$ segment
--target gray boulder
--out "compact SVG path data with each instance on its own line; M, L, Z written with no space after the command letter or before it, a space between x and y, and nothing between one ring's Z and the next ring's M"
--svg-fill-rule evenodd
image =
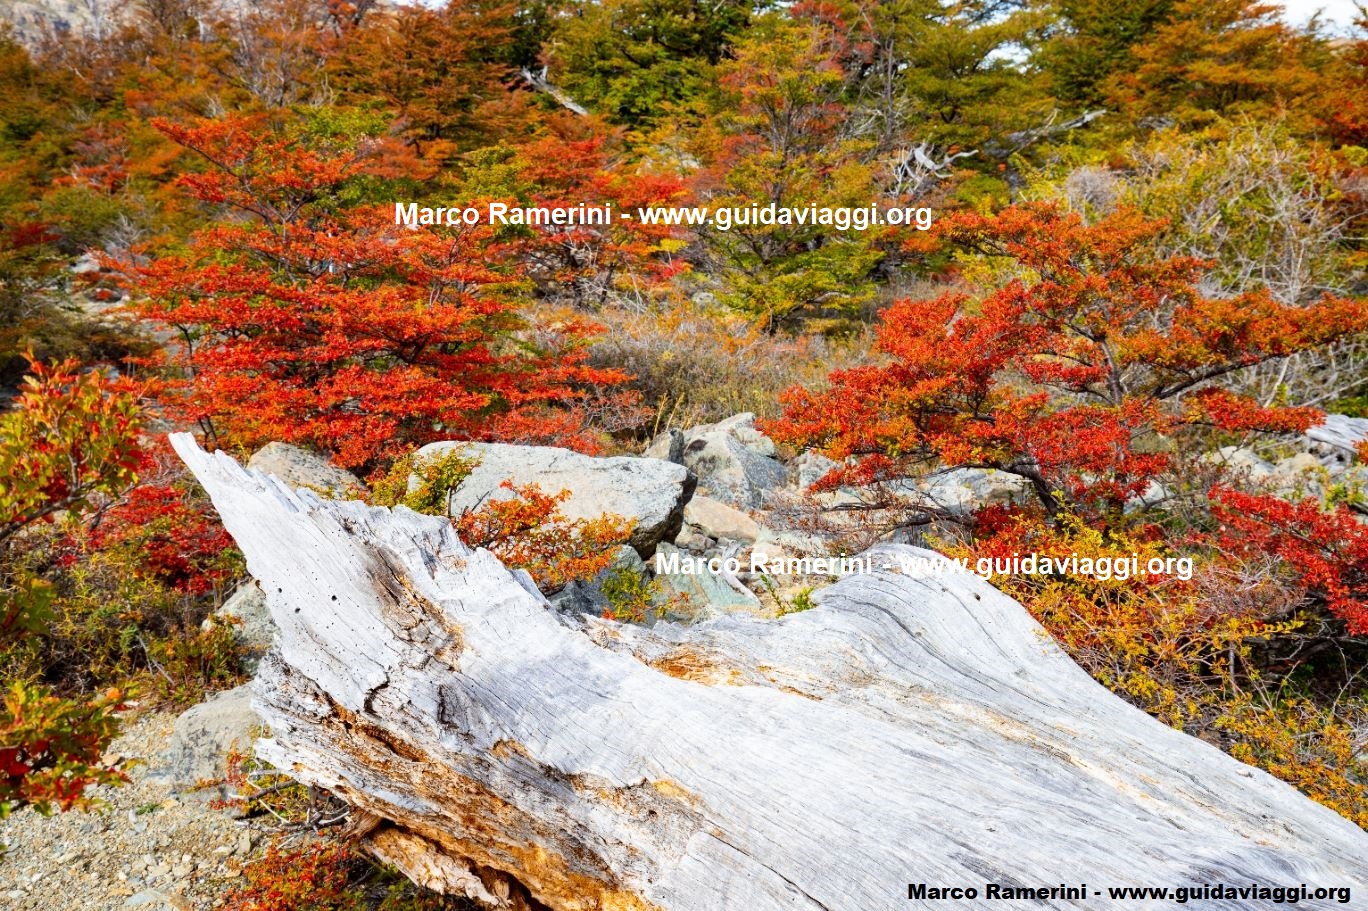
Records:
M646 458L651 458L683 464L684 433L677 429L669 429L657 435L642 455Z
M959 468L934 474L919 485L921 495L932 504L957 515L973 513L984 506L1026 501L1032 495L1030 483L1019 476L991 469Z
M777 452L773 441L755 428L755 414L748 412L743 412L714 424L700 425L693 428L687 433L693 438L714 433L723 433L735 439L743 446L758 455L773 458Z
M756 508L764 503L766 492L785 485L789 472L774 458L775 446L771 440L754 427L755 414L746 412L713 424L700 425L684 431L670 430L658 435L644 453L644 457L665 459L682 464L697 476L699 492L742 509Z
M149 777L165 782L177 789L187 790L210 781L222 779L227 773L227 758L231 752L245 754L250 751L262 723L251 705L252 687L248 684L216 694L206 701L187 710L177 718L168 746L159 766L153 769Z
M354 491L363 491L366 487L355 475L332 464L324 458L299 447L280 442L271 442L259 450L248 460L248 467L275 476L288 485L295 488L306 488L330 497L343 497Z
M837 467L839 463L816 452L808 450L799 455L793 462L796 483L801 490L805 491L810 487Z
M635 522L629 543L643 558L651 556L660 541L674 538L682 526L684 505L695 490L696 478L681 465L656 459L624 457L594 458L560 448L481 443L444 442L427 445L418 451L418 459L441 457L456 448L478 463L448 498L453 516L491 501L512 498L512 492L500 486L507 480L516 485L536 484L548 495L568 489L570 496L561 505L561 513L569 519L591 519L610 513Z
M1286 499L1299 500L1310 497L1318 498L1324 495L1326 483L1329 479L1329 471L1315 455L1307 451L1277 462L1265 481L1275 494Z
M695 437L684 446L684 465L698 476L700 491L722 501L741 508L756 508L763 505L766 492L783 486L787 479L787 472L777 460L759 454L726 431L714 431Z
M1214 452L1203 455L1201 460L1207 463L1221 466L1239 479L1251 482L1262 482L1273 472L1274 466L1246 447L1224 446Z
M1143 491L1129 498L1125 505L1125 510L1130 513L1153 508L1165 508L1168 501L1172 498L1173 494L1167 487L1155 480L1150 480Z
M756 541L762 529L755 519L740 510L701 494L697 494L685 505L684 518L687 529L712 538L750 543Z
M717 617L730 612L743 612L758 613L761 609L759 599L752 594L745 594L730 585L722 575L704 570L698 574L671 569L672 557L676 560L673 566L679 566L692 561L693 556L667 543L662 543L657 552L657 558L652 564L659 600L669 604L666 619L687 622L696 622Z
M244 671L253 674L261 658L273 645L276 629L267 606L265 597L254 581L250 580L238 587L213 616L232 625L237 643L244 649Z

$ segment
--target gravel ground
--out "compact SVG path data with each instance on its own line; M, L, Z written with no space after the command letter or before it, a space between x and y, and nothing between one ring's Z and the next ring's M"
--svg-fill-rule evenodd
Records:
M122 787L92 789L104 806L93 812L74 812L45 818L25 809L0 822L0 877L0 908L18 911L208 911L221 892L240 877L241 866L253 853L253 848L269 837L227 811L210 809L207 800L193 796L176 798L168 785L147 779L170 735L175 715L151 712L127 724L123 735L111 745L111 753L145 760L130 771L131 783Z

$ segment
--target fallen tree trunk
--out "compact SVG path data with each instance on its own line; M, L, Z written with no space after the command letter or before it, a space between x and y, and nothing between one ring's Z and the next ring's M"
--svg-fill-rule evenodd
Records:
M556 617L523 574L510 573L487 551L469 552L442 519L321 499L244 470L224 454L206 455L184 434L172 442L208 491L263 589L280 632L257 681L257 706L270 730L258 755L365 811L364 843L422 884L500 908L607 909L868 909L906 907L908 883L964 887L1086 885L1101 897L993 902L993 907L1148 907L1168 902L1110 901L1107 886L1286 885L1368 888L1368 834L1272 778L1149 718L1097 685L1051 642L1020 605L973 577L912 578L892 570L848 577L821 593L817 609L772 621L732 616L686 628L664 623L649 629L590 619L579 629ZM893 547L877 560L914 553Z

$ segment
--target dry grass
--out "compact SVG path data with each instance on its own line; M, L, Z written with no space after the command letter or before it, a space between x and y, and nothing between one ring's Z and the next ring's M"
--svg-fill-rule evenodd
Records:
M593 317L607 330L591 349L595 365L617 367L636 377L631 385L641 392L645 404L655 415L642 429L654 433L670 427L686 427L719 420L748 410L763 418L778 415L780 393L794 385L822 386L831 370L869 362L871 337L868 330L837 339L814 334L793 336L768 334L743 317L713 311L691 303L661 304L641 312L607 308Z

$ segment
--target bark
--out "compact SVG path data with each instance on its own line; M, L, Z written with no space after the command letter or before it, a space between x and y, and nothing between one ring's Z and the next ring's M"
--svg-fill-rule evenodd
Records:
M820 593L816 609L772 621L733 615L689 627L558 620L524 574L510 573L490 553L465 549L444 520L293 491L179 435L172 442L210 494L265 592L279 635L257 681L257 706L271 734L258 744L258 755L357 807L362 843L425 885L500 908L607 909L905 909L908 883L959 886L1085 884L1102 897L992 902L1001 908L1149 907L1146 901L1110 902L1105 887L1210 883L1368 887L1368 834L1280 782L1149 718L1097 685L1059 650L1021 606L973 576L916 578L897 572L897 558L927 553L896 546L873 552L890 569L847 578Z

